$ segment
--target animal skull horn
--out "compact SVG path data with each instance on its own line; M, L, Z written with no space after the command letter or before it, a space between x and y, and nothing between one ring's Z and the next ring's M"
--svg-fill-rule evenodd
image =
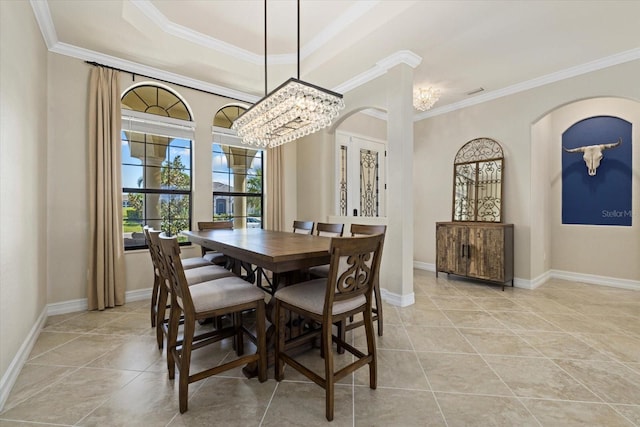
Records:
M565 152L571 153L582 152L584 160L588 169L588 174L591 176L595 176L598 167L603 156L603 150L618 147L622 142L621 136L616 142L603 144L583 146L572 149L563 148Z

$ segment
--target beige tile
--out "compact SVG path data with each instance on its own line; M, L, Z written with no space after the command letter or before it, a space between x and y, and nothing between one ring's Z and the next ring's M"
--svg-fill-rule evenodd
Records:
M559 331L559 328L550 323L537 314L536 313L518 312L492 312L491 315L501 322L507 327L514 330L527 330L550 331Z
M609 325L601 323L586 316L578 314L553 314L545 313L541 315L547 320L566 332L592 333L596 334L611 333L615 331L619 334L619 330L617 327L613 328Z
M627 419L636 425L640 425L640 406L636 405L624 405L614 404L609 406L613 408L619 413Z
M354 426L421 426L425 425L434 426L446 426L432 393L428 391L381 388L373 390L367 387L355 387L355 409Z
M37 340L29 356L30 360L52 349L68 342L82 335L81 334L75 333L52 332L42 331L39 335Z
M414 351L406 351L388 350L380 349L377 353L377 383L378 387L385 387L429 390L427 380ZM369 371L367 367L363 367L355 372L355 385L369 386Z
M70 374L78 368L56 366L38 365L27 363L22 369L11 390L11 393L4 405L3 409L8 410L24 400L36 394L55 383L65 376Z
M566 373L549 359L539 358L509 357L501 356L484 356L485 359L501 378L517 396L538 398L600 402L601 400L587 389Z
M494 298L484 297L482 298L473 298L473 302L479 306L483 309L489 311L529 311L524 306L512 299L502 297Z
M112 335L84 335L57 347L41 355L31 359L32 363L53 365L70 366L83 366L114 349L123 343L126 339L125 337Z
M382 303L382 308L384 323L385 326L389 324L397 325L401 323L401 319L398 311L398 307L392 305L385 302Z
M449 319L438 309L433 310L429 309L424 309L414 306L410 306L401 311L401 316L402 322L406 325L442 326L452 327L453 325Z
M61 379L55 386L44 390L26 400L2 414L2 418L37 422L67 424L75 424L96 408L118 390L135 378L140 373L127 371L94 369L90 368L81 368Z
M527 310L532 311L538 313L558 313L562 314L573 313L575 312L567 306L561 303L556 300L548 298L535 298L531 298L517 299L518 304L525 308Z
M483 427L487 426L506 427L516 426L520 427L531 426L539 426L538 422L516 398L501 396L489 396L462 394L436 393L436 398L445 416L448 426L474 426Z
M540 356L542 354L513 332L508 330L480 329L460 328L459 331L471 344L480 354L506 355L523 356Z
M413 305L406 307L394 307L398 313L398 317L400 320L400 313L410 307L417 307L421 309L436 310L439 308L434 302L432 297L424 295L415 295L415 302Z
M94 410L80 423L84 426L156 426L164 425L179 412L178 387L178 382L169 380L167 373L146 372L140 375L120 389L114 392L111 397ZM194 391L203 383L195 383L190 385L190 407Z
M412 349L410 340L405 329L402 325L388 325L384 324L384 333L382 337L377 335L377 330L374 324L374 329L376 329L375 339L377 348L385 349L406 350ZM353 331L354 346L361 348L366 348L366 340L364 328L361 327L354 330Z
M127 337L124 342L112 350L97 358L91 362L86 366L98 368L117 369L143 371L162 358L162 354L158 349L157 342L155 337Z
M525 340L542 354L550 358L569 359L602 360L611 360L611 358L568 333L560 332L517 331L517 334Z
M455 352L464 353L475 353L475 351L455 328L435 327L429 327L407 326L406 329L415 351Z
M479 310L480 308L474 301L474 300L466 296L434 296L430 298L436 306L441 309L460 310Z
M336 385L335 389L334 410L334 419L331 423L327 422L325 415L325 390L316 384L312 383L280 382L274 393L261 425L262 427L277 426L317 426L321 425L342 426L353 426L353 386Z
M63 321L54 323L44 328L45 331L70 332L89 332L99 327L101 327L124 316L124 313L106 310L104 311L94 311L84 312L79 315L71 317ZM146 322L149 322L148 317Z
M456 327L462 328L466 327L483 328L487 328L504 329L505 327L501 322L495 319L492 315L485 311L455 310L443 310L443 312L451 321Z
M636 363L640 362L640 339L625 335L617 335L589 334L582 333L575 335L594 348L617 360L624 362L632 362Z
M472 297L505 297L501 292L501 286L488 284L477 282L468 283L464 282L456 285L456 289L460 294Z
M523 399L523 403L540 422L544 426L583 427L587 426L630 427L633 425L608 405L604 404L579 402Z
M150 327L149 315L148 313L142 314L128 312L124 312L123 315L112 321L99 326L92 330L91 333L102 334L135 335L141 335L153 332L152 333L155 338L155 329Z
M480 356L470 354L430 353L418 353L421 364L434 391L497 395L506 396L514 396L509 389L483 360Z
M616 362L571 360L555 360L556 363L572 376L579 381L606 402L611 403L618 403L640 405L640 375L626 367Z
M168 426L174 427L183 426L187 427L206 426L229 426L233 425L242 426L258 426L268 406L278 383L272 380L262 383L255 379L247 380L214 376L206 379L200 387L194 388L193 394L189 398L189 408L187 412L177 415ZM313 384L319 390L323 389Z

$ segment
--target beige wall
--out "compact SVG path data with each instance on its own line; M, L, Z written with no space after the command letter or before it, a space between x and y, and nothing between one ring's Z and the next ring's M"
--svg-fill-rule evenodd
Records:
M584 271L590 274L639 280L637 266L621 265L615 253L602 254L598 262L588 268L581 267L583 258L566 259L573 256L562 250L562 259L554 262L540 258L546 252L558 253L558 248L543 236L552 232L547 215L555 214L548 198L540 187L553 171L545 169L550 148L545 146L549 137L558 138L551 120L534 129L532 125L558 107L583 99L605 96L618 97L640 100L640 86L636 83L640 70L640 61L633 61L554 83L474 106L433 117L415 123L415 162L414 172L415 188L415 261L435 264L435 222L451 219L452 187L452 162L457 150L470 139L481 137L492 137L502 144L505 154L505 185L504 222L515 224L515 275L525 286L550 268L560 268L578 272ZM628 246L633 239L638 239L637 232L634 237L620 239L619 233L606 233L611 244L626 249L638 259L638 246ZM595 244L592 237L576 229L571 236L584 244ZM540 142L540 146L532 144L533 136Z
M46 309L47 232L46 221L47 186L46 182L47 154L47 52L29 2L0 1L0 106L0 349L0 406L8 391L7 387L11 381L8 370L28 336L39 331L34 329Z

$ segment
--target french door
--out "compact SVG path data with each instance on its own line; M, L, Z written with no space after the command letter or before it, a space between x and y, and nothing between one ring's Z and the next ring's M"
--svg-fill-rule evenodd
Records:
M336 132L336 180L337 184L336 199L336 212L338 216L354 216L377 217L386 215L385 197L386 189L386 142L358 135L342 132Z

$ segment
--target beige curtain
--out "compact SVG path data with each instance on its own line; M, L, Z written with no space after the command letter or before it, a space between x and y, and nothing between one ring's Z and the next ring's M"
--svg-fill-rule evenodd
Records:
M90 217L89 266L87 289L89 310L99 310L125 304L124 243L121 229L122 223L122 190L120 170L121 166L121 106L119 82L119 75L117 71L100 67L94 67L91 72L89 94L89 185Z
M284 207L283 158L283 146L277 146L267 150L266 187L267 196L266 201L266 229L280 231L284 230Z

